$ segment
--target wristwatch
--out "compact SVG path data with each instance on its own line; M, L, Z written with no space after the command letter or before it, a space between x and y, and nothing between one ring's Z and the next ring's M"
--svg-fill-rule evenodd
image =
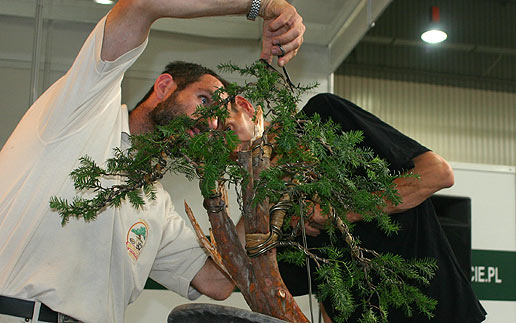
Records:
M247 15L247 19L253 21L255 20L259 13L261 5L261 0L252 0L252 1L249 13Z

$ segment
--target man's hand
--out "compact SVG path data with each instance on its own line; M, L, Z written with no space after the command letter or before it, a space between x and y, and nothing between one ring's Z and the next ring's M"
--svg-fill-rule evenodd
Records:
M191 285L203 294L217 300L223 300L230 296L235 287L234 283L218 266L211 258L208 258L205 264L192 280ZM245 248L245 230L243 217L241 217L236 226L237 235L242 246Z
M101 56L103 60L114 60L142 43L148 35L151 26L158 18L187 18L244 14L248 12L251 4L251 0L229 0L223 1L213 0L195 1L173 0L119 0L108 15L105 27L103 44ZM271 61L273 55L281 55L279 47L274 45L281 44L286 55L279 60L280 67L288 62L296 53L303 40L304 26L301 18L293 6L289 4L284 0L262 0L260 15L264 18L263 45L261 57Z
M329 219L327 214L323 214L319 204L315 204L315 207L313 208L313 213L310 217L308 221L305 222L305 231L307 235L315 237L318 236L328 223ZM363 220L363 218L360 214L352 212L346 214L347 220L351 223ZM293 227L296 226L299 219L298 217L293 217L291 224ZM312 212L310 209L309 213Z
M297 12L295 8L284 0L265 0L262 2L261 15L264 19L262 41L262 49L261 58L271 63L273 56L283 56L278 59L278 65L283 66L291 60L297 53L303 41L303 35L306 28L302 22L302 18ZM281 45L284 51L282 52L278 45Z
M326 226L329 220L327 215L321 214L319 204L315 208L320 210L313 213L315 214L310 218L309 222L305 224L306 235L316 236L320 234L322 229ZM363 216L358 213L350 212L346 214L346 219L351 223L363 220Z

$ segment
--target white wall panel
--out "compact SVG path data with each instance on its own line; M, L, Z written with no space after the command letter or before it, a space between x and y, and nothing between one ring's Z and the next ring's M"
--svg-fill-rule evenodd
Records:
M516 93L501 92L398 81L335 74L334 90L336 94L343 96L376 115L396 128L452 161L502 165L516 165Z

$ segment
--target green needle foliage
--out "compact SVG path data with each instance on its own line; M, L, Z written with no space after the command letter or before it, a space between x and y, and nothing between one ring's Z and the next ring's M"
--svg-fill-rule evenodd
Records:
M205 120L216 117L222 125L228 116L228 105L235 95L241 95L264 108L265 118L271 122L261 139L254 143L257 148L270 144L273 148L271 167L262 171L258 180L254 182L253 206L267 199L273 205L288 193L292 204L284 222L281 243L292 247L278 256L280 260L303 265L307 256L312 259L319 282L318 295L320 299L330 298L339 315L336 321L344 323L356 309L363 313L361 322L387 322L390 308L402 308L409 317L416 311L431 317L437 302L422 293L419 288L429 284L437 267L434 259L404 259L394 254L382 254L363 248L353 236L353 225L347 221L346 214L353 212L363 215L365 221L375 221L386 235L396 234L398 227L383 210L387 201L396 205L401 202L393 180L403 175L390 173L387 163L371 151L358 146L364 137L360 131L343 133L335 123L322 121L318 115L311 117L296 113L300 95L316 85L295 86L267 63L260 61L242 68L230 63L218 66L222 71L239 73L249 81L242 85L232 84L225 89L218 89L213 96L213 106L200 106L191 118L184 116L175 118L167 126L158 126L154 132L131 137L131 148L125 151L116 148L113 157L100 166L86 156L81 159L81 166L71 173L76 189L95 196L91 198L77 196L70 202L58 197L51 197L50 207L58 211L64 225L72 218L82 218L86 221L94 220L104 207L119 206L125 198L136 208L142 207L147 199L156 198L152 185L168 172L184 174L188 179L199 178L201 193L207 199L215 194L218 181L245 188L249 175L231 157L239 142L234 133L223 129L209 129ZM329 220L325 228L330 237L330 244L317 250L295 243L294 239L302 231L300 218L308 222L317 204L324 214L329 214ZM196 128L204 131L191 137L187 130ZM103 185L106 179L116 180L117 185Z
M158 126L154 132L131 137L132 146L126 151L115 149L113 158L107 160L104 167L99 166L87 156L82 157L80 167L74 170L70 175L74 181L75 190L89 192L94 191L97 195L92 198L75 197L71 203L58 197L52 197L50 201L50 207L58 211L62 218L62 224L65 225L71 217L82 218L87 222L95 219L100 210L107 206L119 207L123 200L127 198L134 208L143 207L146 199L155 199L153 184L164 176L168 172L184 174L189 180L198 177L203 179L201 183L201 191L206 198L215 190L217 180L225 180L236 183L243 175L236 163L229 158L230 153L234 150L239 140L233 133L213 130L207 130L198 135L191 137L187 132L191 128L208 129L205 116L201 115L193 120L183 115L173 120L166 126ZM102 185L102 179L115 178L121 183L107 187ZM228 174L227 178L223 177Z

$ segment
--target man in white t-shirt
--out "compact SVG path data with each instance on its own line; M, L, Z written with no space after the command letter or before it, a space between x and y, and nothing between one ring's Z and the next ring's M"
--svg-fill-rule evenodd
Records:
M157 121L179 114L191 114L199 104L208 104L214 90L223 85L216 74L197 65L177 63L169 65L166 72L157 78L151 91L129 116L121 101L121 82L125 72L144 50L151 23L162 17L188 18L192 17L247 13L250 18L257 15L264 17L264 26L262 58L270 60L272 56L281 54L278 44L288 53L279 60L280 65L287 63L296 53L302 42L304 27L295 9L284 0L218 0L196 1L170 0L119 0L107 16L101 20L86 41L69 71L43 94L26 113L0 153L0 238L0 321L56 321L66 316L85 322L123 322L125 309L141 292L149 276L173 291L192 299L204 294L216 299L225 299L235 287L206 255L193 234L175 211L169 196L160 185L156 185L157 198L138 211L125 202L118 208L109 208L100 213L94 222L72 221L62 228L58 213L49 208L49 198L55 195L70 199L76 194L69 173L78 166L78 158L87 154L98 163L112 157L114 147L128 148L128 134L137 134L152 130Z

